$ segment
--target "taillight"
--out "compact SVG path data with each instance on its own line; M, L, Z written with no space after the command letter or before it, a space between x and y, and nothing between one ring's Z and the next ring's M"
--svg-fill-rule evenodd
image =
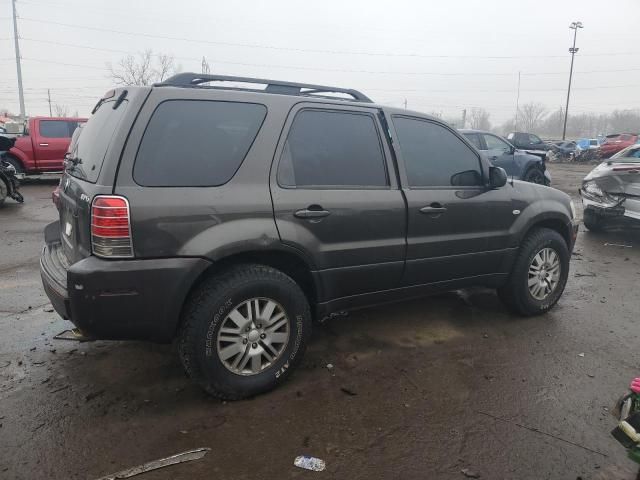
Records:
M93 198L91 214L91 227L92 251L96 256L112 258L128 258L133 257L133 252L130 222L130 213L128 201L124 197L108 195L100 195Z

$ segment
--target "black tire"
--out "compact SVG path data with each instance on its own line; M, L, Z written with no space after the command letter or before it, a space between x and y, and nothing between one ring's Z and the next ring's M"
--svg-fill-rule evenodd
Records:
M0 178L0 207L2 207L5 202L6 199L8 194L8 186L2 178Z
M523 175L523 180L528 182L537 184L546 185L546 178L543 171L540 167L536 166L532 166L526 171L524 177Z
M14 157L9 155L5 155L4 160L10 164L15 168L17 174L21 174L25 173L25 170L22 164L19 160Z
M178 346L179 354L186 373L208 393L216 397L227 400L235 400L253 396L271 390L285 381L300 362L311 334L312 319L309 304L302 290L291 278L280 271L264 265L242 264L205 279L190 296L184 308ZM218 355L218 334L229 314L246 300L266 297L280 304L286 315L289 335L280 356L258 373L247 375L232 372Z
M522 243L506 284L498 289L498 294L503 303L513 311L524 316L539 315L545 313L555 305L563 293L568 278L570 257L567 245L563 237L556 231L546 228L538 228L529 233ZM549 293L547 297L542 300L536 299L529 290L528 283L529 278L528 274L530 266L534 258L541 250L549 247L556 252L559 257L560 267L560 277L554 290Z
M598 217L595 213L588 209L585 209L583 215L583 223L587 229L593 232L600 232L604 230L603 225L602 219Z

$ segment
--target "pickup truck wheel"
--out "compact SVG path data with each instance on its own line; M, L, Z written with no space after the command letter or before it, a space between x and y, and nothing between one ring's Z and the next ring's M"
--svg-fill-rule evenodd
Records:
M528 169L523 177L523 180L532 183L544 185L546 184L546 181L543 170L539 167L533 166Z
M14 157L7 155L5 155L4 160L13 166L17 174L21 174L25 173L25 170L21 162Z
M206 279L190 297L184 309L178 347L181 360L188 375L208 393L221 399L234 400L253 396L271 390L286 380L300 361L311 332L311 314L308 302L302 290L291 278L276 269L262 265L240 265Z
M525 239L522 244L510 275L505 285L498 289L498 293L503 302L512 310L522 315L529 316L543 314L552 308L557 302L563 293L568 276L569 266L569 252L566 242L558 232L547 228L541 228L533 231Z

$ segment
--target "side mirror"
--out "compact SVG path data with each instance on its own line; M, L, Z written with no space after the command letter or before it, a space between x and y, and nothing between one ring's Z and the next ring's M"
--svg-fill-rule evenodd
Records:
M500 167L491 166L489 170L489 184L490 188L495 189L503 187L507 181L507 175L504 169Z

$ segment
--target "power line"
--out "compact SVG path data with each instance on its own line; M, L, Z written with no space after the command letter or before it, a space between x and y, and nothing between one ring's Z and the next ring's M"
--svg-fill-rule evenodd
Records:
M507 59L530 58L565 58L565 55L520 55L511 56L459 55L428 55L413 53L391 53L364 51L345 51L321 49L307 49L292 47L287 47L259 44L226 42L169 36L136 32L129 32L92 26L65 23L31 18L21 16L21 20L73 28L132 36L179 41L202 44L217 45L247 48L255 48L305 53L317 53L337 55L355 55L379 57L420 58L445 58L468 59ZM640 54L639 52L616 52L612 53L589 54L589 56L635 55Z

